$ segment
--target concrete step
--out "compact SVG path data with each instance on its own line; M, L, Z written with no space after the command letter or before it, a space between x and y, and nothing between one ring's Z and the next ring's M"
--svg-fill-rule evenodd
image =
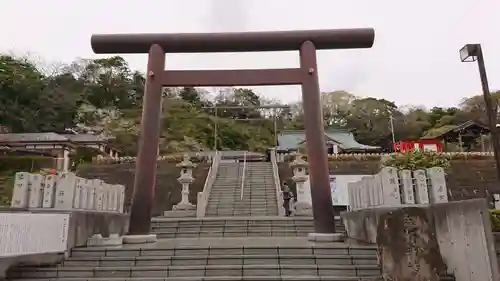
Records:
M263 199L254 199L250 200L250 199L245 200L233 199L234 200L226 199L222 199L214 198L211 200L209 200L209 209L211 205L212 206L228 206L242 208L246 208L251 207L248 205L252 205L266 207L270 207L272 206L276 208L277 202L276 204L276 200L271 200L275 198Z
M220 185L237 186L241 186L241 181L237 181L236 179L232 179L234 180L229 181L231 180L217 181L217 179L214 183L214 185ZM273 182L269 180L270 181L265 180L259 181L252 181L248 180L250 181L245 181L245 185L248 185L250 182L262 184L271 185L273 184Z
M177 245L166 240L165 245L152 245L150 248L139 245L136 247L115 247L99 248L95 247L85 248L76 248L71 251L71 257L129 257L162 256L190 256L231 255L328 255L368 255L377 256L377 247L373 245L360 245L340 243L310 244L307 245L307 241L303 240L306 244L294 245L280 245L276 246L262 245L233 245L242 239L230 239L228 240L223 240L224 245L219 244L199 245ZM295 239L292 241L299 241Z
M141 266L107 267L80 267L26 268L11 273L13 277L49 279L62 277L63 278L132 278L142 277L146 278L155 277L165 277L163 278L178 277L233 276L314 276L371 277L375 277L381 274L379 265L273 265L189 265L175 266L171 266Z
M243 195L251 196L256 197L265 197L271 194L276 194L276 190L273 188L260 188L258 189L244 189L243 191ZM237 195L240 196L241 194L241 188L225 189L227 190L220 189L216 188L218 189L212 189L210 195L216 196L220 196L224 197L225 196L229 197Z
M212 206L219 206L224 205L238 207L249 207L248 205L264 206L272 206L276 207L277 203L275 198L261 199L248 199L240 200L239 198L235 199L226 198L224 199L214 198L208 201L211 207Z
M235 212L246 212L259 213L264 212L277 211L277 208L267 207L263 206L249 207L242 208L244 207L239 208L228 206L221 205L217 207L213 207L206 210L207 213L216 212L230 212L228 211Z
M66 281L101 281L105 280L110 281L180 281L364 281L383 280L382 276L370 277L352 277L344 276L346 277L332 276L222 276L208 276L200 277L190 276L188 277L170 277L167 279L164 277L149 277L145 280L144 277L133 278L129 277L123 278L104 278L106 279L98 278L53 278L49 280ZM36 281L47 279L31 278L18 278L14 279L6 279L9 280ZM454 277L441 277L439 281L455 281Z
M249 200L245 201L235 200L231 201L223 200L213 200L209 201L210 206L206 209L208 210L212 208L212 209L219 208L227 208L227 209L231 208L244 209L253 208L262 209L273 208L277 209L276 202L272 202L271 200L265 201L267 200Z
M210 276L200 277L189 276L191 277L169 277L168 280L164 277L148 277L146 281L182 281L321 281L366 281L366 279L359 277L339 277L335 276L329 277L321 276L272 276L268 277L264 276L226 276L222 277L218 276L208 277ZM101 281L105 280L110 281L145 281L144 277L135 278L127 277L125 278L104 278L106 279L98 278L53 278L49 280L66 281ZM32 278L18 278L14 279L6 279L9 280L37 281L46 279Z
M309 230L300 231L286 230L269 232L261 231L220 231L214 231L200 232L196 231L192 232L186 232L174 230L170 232L165 230L152 231L152 233L156 234L159 239L187 238L218 238L227 237L231 238L250 237L307 237L309 233L313 232L312 228Z
M232 216L239 217L258 216L274 216L278 215L278 211L261 211L257 212L253 211L214 211L210 212L207 212L206 215L208 217L223 217Z
M193 238L202 237L259 237L282 236L286 237L295 236L305 236L314 231L312 218L300 218L296 219L275 217L270 219L263 218L257 219L248 217L251 213L249 210L246 215L242 214L238 217L207 217L201 220L192 219L174 220L170 218L156 218L152 220L152 232L157 234L161 238L177 238L188 237ZM336 221L337 232L344 233L345 229L341 221ZM207 213L207 215L215 215L218 213ZM273 215L278 215L276 210Z
M241 199L241 195L240 194L230 195L213 195L209 196L209 202L217 202L221 201L232 202L236 204L240 203L243 201L260 201L264 202L267 201L272 202L277 205L276 196L271 195L275 193L270 193L269 195L265 195L253 196L250 194L243 194L243 199Z
M253 184L251 185L247 185L242 188L245 190L251 190L255 192L262 191L271 190L275 191L276 190L273 184ZM237 184L233 185L213 185L212 188L212 192L223 191L227 191L225 192L232 191L241 191L241 185Z
M243 196L249 197L255 199L265 199L272 195L276 195L275 190L270 190L268 191L260 192L256 193L252 192L245 192L244 191ZM233 199L236 196L238 196L238 200L240 198L241 194L240 192L229 192L231 193L223 192L217 192L209 194L214 196L212 197L225 198L229 198Z
M313 217L280 217L276 216L274 217L257 217L235 218L230 217L216 218L180 218L158 217L153 217L151 221L153 225L161 226L174 225L182 226L183 225L231 225L303 225L313 225ZM341 224L342 222L341 217L335 217L336 224Z
M241 187L241 181L238 181L234 180L232 181L216 181L215 180L214 185L219 186L237 186ZM260 184L254 187L258 187L261 185L273 185L273 182L269 181L245 181L245 186L251 186L253 187L253 185Z
M360 245L349 243L311 243L303 238L270 238L259 238L175 239L167 239L146 245L133 245L81 248L72 249L69 257L60 264L49 267L19 267L10 271L7 280L24 280L91 281L95 280L124 281L154 281L167 280L172 281L203 280L232 281L315 280L328 280L335 281L361 280L360 277L371 278L379 277L380 273L377 257L377 247ZM194 219L177 219L178 224L192 223ZM206 219L198 223L218 222L214 219ZM154 219L158 222L175 221L174 219ZM242 220L226 219L233 224ZM261 222L278 220L256 219ZM296 222L286 218L287 223Z
M207 210L219 208L233 209L246 209L251 208L264 209L273 208L277 209L276 203L274 202L262 200L243 201L237 200L232 202L223 200L211 200L213 201L209 201L210 205L207 209Z
M253 185L255 186L251 186L245 187L243 188L244 194L264 195L268 193L276 193L276 189L272 186L268 186L264 185L257 186ZM213 186L210 194L216 194L220 195L229 194L235 195L236 194L240 195L241 193L241 186L236 187L224 186Z
M195 265L291 265L378 265L378 260L376 255L324 255L302 254L279 254L257 255L252 254L248 255L205 255L183 256L149 256L127 257L71 257L63 262L59 267L105 267L128 266L168 266Z
M273 184L254 184L252 185L247 185L242 188L245 190L251 190L256 192L260 191L271 190L275 191L276 190ZM213 185L212 188L212 192L219 191L241 191L241 185L236 184L238 185Z
M250 204L261 205L265 206L266 205L272 205L276 207L276 199L271 197L272 198L264 199L245 199L241 200L238 198L230 199L232 198L226 198L222 199L218 198L213 198L207 202L211 203L209 204L218 205L223 205L240 206L244 206Z
M277 208L266 207L254 208L249 207L245 208L235 208L224 206L220 206L218 207L214 207L206 210L207 212L208 213L219 212L217 213L228 212L240 213L245 212L250 212L254 214L261 213L266 213L273 212L277 211Z

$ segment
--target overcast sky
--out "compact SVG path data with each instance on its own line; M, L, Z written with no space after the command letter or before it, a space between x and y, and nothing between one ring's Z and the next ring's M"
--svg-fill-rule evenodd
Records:
M500 89L500 0L426 0L412 1L390 0L299 0L152 0L148 1L130 0L123 1L111 0L64 1L60 0L2 0L0 4L0 34L0 52L33 53L48 60L69 62L77 57L90 58L97 57L90 48L90 36L94 33L147 33L206 32L349 28L374 27L376 34L373 49L337 51L320 51L318 56L321 91L345 90L361 96L375 96L395 101L399 105L409 104L431 106L457 104L462 97L480 93L480 83L476 65L460 63L458 50L466 43L482 43L491 89ZM167 55L167 67L176 69L273 68L298 66L298 54L294 52L276 53L226 54L185 54ZM258 94L288 102L300 99L300 86L256 87ZM124 55L133 69L145 70L146 55Z

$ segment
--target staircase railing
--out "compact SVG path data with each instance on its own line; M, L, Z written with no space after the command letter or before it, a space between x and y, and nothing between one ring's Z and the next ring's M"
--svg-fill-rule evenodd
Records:
M197 217L204 217L205 215L209 196L213 185L216 179L217 174L220 163L221 157L221 152L216 151L214 155L212 160L212 164L209 169L205 182L204 186L203 191L197 194Z
M284 204L283 195L281 188L281 185L279 175L279 169L277 159L277 154L275 149L271 149L270 154L270 158L272 166L273 176L276 193L278 211L278 215L281 216L285 216L285 210L283 204Z
M240 193L240 200L243 200L244 190L245 179L246 169L246 158L247 154L245 150L244 155L243 165L242 174L241 190Z

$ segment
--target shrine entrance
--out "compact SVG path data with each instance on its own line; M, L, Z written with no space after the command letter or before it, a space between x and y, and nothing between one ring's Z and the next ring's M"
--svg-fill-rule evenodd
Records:
M150 34L101 34L92 36L91 45L96 54L148 53L147 75L141 126L141 133L134 185L134 192L131 211L129 235L149 234L154 193L159 140L162 91L162 87L239 86L284 85L301 85L305 124L306 144L309 166L314 227L316 233L335 233L335 225L329 178L328 161L325 151L325 141L316 56L316 49L342 49L371 48L374 41L374 29L361 29L315 30L268 32L218 33ZM298 49L300 56L300 66L296 68L274 69L207 70L165 70L165 53L251 52L268 51L293 51Z

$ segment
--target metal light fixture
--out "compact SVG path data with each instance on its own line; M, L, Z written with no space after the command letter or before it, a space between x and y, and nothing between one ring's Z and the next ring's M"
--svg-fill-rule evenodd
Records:
M472 62L476 61L479 55L480 44L467 44L461 49L460 50L460 57L462 62Z

